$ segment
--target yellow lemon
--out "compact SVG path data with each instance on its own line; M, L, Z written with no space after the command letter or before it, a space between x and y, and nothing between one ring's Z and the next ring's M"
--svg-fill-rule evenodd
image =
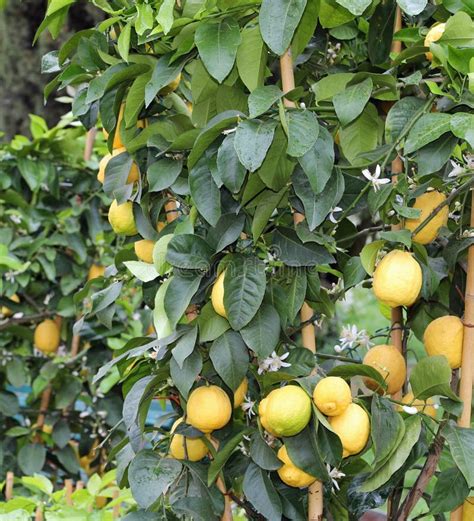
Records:
M225 426L231 418L232 410L230 399L223 389L214 385L203 386L196 389L190 394L187 405L187 422L203 432L208 433Z
M105 179L105 171L108 164L111 158L126 152L125 147L121 147L113 150L112 154L107 154L103 157L99 163L99 169L97 177L98 181L103 184ZM126 181L127 184L136 182L139 178L139 172L138 165L133 161Z
M242 381L239 386L235 391L234 394L234 408L236 408L240 406L243 402L248 389L248 379L245 377Z
M42 428L42 432L44 432L46 434L52 434L53 430L53 426L49 424L44 424Z
M143 239L135 242L134 245L135 254L136 254L138 258L144 262L153 263L153 251L155 243L154 241L150 240Z
M387 393L392 394L398 392L402 387L406 378L406 364L402 355L394 345L377 345L370 349L364 357L363 363L372 367L381 374L387 385ZM364 382L369 389L378 390L379 386L376 381L369 378L364 378Z
M159 94L165 96L175 91L178 87L181 81L182 75L180 72L177 77L172 81L164 87L160 89Z
M111 226L115 233L122 235L131 236L137 234L137 230L133 210L133 206L132 202L128 201L120 205L118 205L116 200L114 200L109 208L108 219Z
M463 504L463 514L462 521L473 521L474 519L474 496L471 496L466 499Z
M105 271L105 267L96 264L92 264L89 269L88 273L88 277L87 279L88 281L96 278L104 276Z
M226 311L224 305L224 283L225 271L223 271L217 278L213 286L211 293L211 301L215 312L221 316L227 319Z
M259 407L259 412L261 423L268 432L276 436L292 436L298 434L309 423L311 416L311 401L305 391L300 387L292 385L285 385L287 386L271 391L267 397L260 402Z
M60 343L60 331L55 321L50 319L47 319L36 326L34 333L34 344L36 348L45 354L50 354L56 352Z
M405 228L413 232L421 223L425 221L435 208L444 201L446 200L446 196L438 191L432 191L424 194L416 199L413 208L421 210L420 216L415 219L407 219L405 223ZM435 240L438 235L440 228L447 225L449 212L449 206L444 206L436 215L433 219L432 219L413 237L413 241L422 244L428 244Z
M448 315L433 320L425 330L423 339L426 351L429 356L443 355L447 358L452 370L461 367L464 331L463 324L460 318L456 316Z
M316 386L313 393L313 400L318 409L324 414L328 416L335 416L342 413L352 401L351 389L350 388L346 381L339 377L334 377L330 376L320 380Z
M434 418L436 417L436 411L434 399L430 398L426 400L414 399L414 396L412 392L408 392L401 400L403 404L416 408L419 412L423 412L425 414ZM399 405L398 408L399 411L403 411L403 406Z
M160 232L166 227L166 223L161 221L158 221L156 225L156 229L159 233Z
M0 310L0 312L4 317L8 317L12 315L13 313L11 309L10 309L6 306L2 306ZM15 303L19 303L20 301L20 299L18 295L16 294L14 294L8 299Z
M115 130L114 138L112 147L115 151L115 149L119 149L124 147L124 145L121 139L120 133L120 129L123 118L125 107L125 103L122 103L119 112L117 119Z
M343 457L359 453L365 446L368 440L370 432L370 422L368 414L362 407L352 402L341 415L329 417L329 422L333 430L340 438L343 448Z
M311 485L316 479L315 477L303 471L294 464L288 455L286 447L284 445L278 450L277 457L284 463L277 471L280 478L283 482L289 486L302 488Z
M377 266L373 276L373 288L376 298L385 304L391 307L406 306L411 306L418 298L422 285L422 271L420 266L410 253L399 250L393 250L384 257Z
M186 437L180 434L174 434L171 441L170 448L170 455L174 458L180 460L198 461L204 458L208 452L208 448L202 439L198 438L194 439ZM171 433L173 433L178 425L183 422L183 418L179 418L172 426Z
M446 24L444 23L439 23L430 28L425 38L424 43L424 47L429 47L431 43L439 40L443 34L445 30ZM428 60L432 61L434 55L430 52L426 52L425 55Z

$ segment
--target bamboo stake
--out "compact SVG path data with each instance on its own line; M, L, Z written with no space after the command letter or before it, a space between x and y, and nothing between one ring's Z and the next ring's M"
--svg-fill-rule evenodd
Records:
M467 274L465 296L464 329L463 347L461 369L461 374L459 390L459 396L463 403L463 410L461 415L458 420L458 426L469 429L471 421L472 394L473 380L473 365L474 359L473 355L474 343L474 246L470 246L468 251L467 268ZM460 505L456 510L451 513L450 521L462 521L463 517L463 505ZM472 189L470 225L474 229L474 190Z
M231 501L226 488L225 483L221 475L219 475L216 480L216 487L220 490L224 497L224 511L221 517L221 521L233 521L232 510L231 505ZM219 442L215 439L211 437L211 442L214 447L217 451L219 447Z
M76 489L75 489L76 491L81 490L84 488L84 482L80 480L76 484Z
M10 471L8 471L6 475L5 490L5 498L7 502L13 498L14 473Z
M73 481L70 479L66 479L65 482L65 493L66 503L68 506L72 506L73 502L72 501L73 485Z
M114 519L119 519L120 515L120 503L118 503L113 506L112 517ZM119 490L117 489L115 490L114 491L112 497L113 500L116 500L119 496Z
M323 483L318 480L308 487L308 521L322 521L323 511ZM292 57L290 48L280 58L280 68L283 93L287 93L295 88ZM310 323L302 328L302 340L303 346L315 353L316 351L316 337L314 324ZM300 313L301 322L309 321L313 315L313 312L309 305L305 302L302 307ZM295 212L293 215L295 225L304 220L304 215ZM285 98L283 100L285 107L295 107L295 103Z

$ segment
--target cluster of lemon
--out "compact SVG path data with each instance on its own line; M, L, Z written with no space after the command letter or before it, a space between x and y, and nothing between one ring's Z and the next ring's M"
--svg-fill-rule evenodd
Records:
M204 433L206 438L210 441L210 436L213 431L223 428L230 420L232 413L232 405L228 395L223 389L215 385L199 387L192 391L187 402L186 416L176 420L171 429L172 437L169 450L170 454L173 458L181 460L198 461L204 458L209 450L208 445L202 438L190 438L180 434L174 433L178 425L184 421ZM234 409L239 407L244 400L248 387L248 381L246 376L234 393L233 402Z

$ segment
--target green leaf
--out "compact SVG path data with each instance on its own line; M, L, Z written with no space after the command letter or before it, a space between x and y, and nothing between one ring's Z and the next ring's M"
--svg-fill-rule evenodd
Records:
M254 118L264 113L283 96L283 93L277 85L269 85L268 86L264 86L254 89L248 98L249 118Z
M187 308L192 298L198 289L203 275L190 274L189 272L181 272L178 270L174 270L174 275L170 279L164 299L164 309L173 327L176 325L183 315Z
M242 440L244 435L250 431L250 429L244 429L236 434L229 440L225 444L224 446L220 446L218 451L214 458L211 462L209 466L208 473L208 478L207 482L208 486L212 485L225 464L236 448Z
M367 8L371 4L370 0L336 0L338 4L342 6L348 10L351 14L358 16L362 15Z
M214 228L209 230L207 237L207 241L210 245L217 252L221 251L228 246L237 240L243 230L245 222L245 215L240 212L237 216L233 213L229 213L221 216L217 224Z
M346 126L359 116L364 109L371 96L373 85L371 78L370 77L359 83L348 87L343 91L337 94L334 97L333 101L335 110L339 120L343 126Z
M305 110L306 111L292 111L287 114L288 136L288 147L287 152L290 156L297 157L303 156L313 148L317 140L319 132L319 124L316 116L313 112Z
M217 156L217 168L221 179L224 185L233 193L239 192L245 179L246 173L246 168L240 163L234 144L235 134L229 134L224 140L219 148Z
M38 443L28 443L21 448L18 453L18 464L23 473L31 475L40 472L45 464L46 456L46 448L42 445Z
M238 330L244 327L250 322L257 312L262 302L266 287L265 266L263 262L252 256L238 256L233 258L227 265L224 280L224 305L229 322L234 330Z
M381 64L387 61L389 58L393 36L394 23L396 10L396 3L392 0L384 0L378 4L370 20L368 35L368 53L370 61L373 65Z
M354 376L362 376L367 377L377 382L381 388L386 389L387 385L382 375L377 370L370 366L362 364L355 363L353 364L346 364L334 367L328 372L328 376L338 376L344 378L350 378Z
M263 161L272 142L276 126L275 121L262 121L247 120L239 122L235 136L234 146L240 161L249 172L253 172L259 168Z
M296 267L307 266L314 266L324 264L330 264L334 262L333 256L323 247L314 243L303 243L298 237L295 231L289 228L278 227L273 234L272 246L279 259L288 266Z
M119 36L117 43L118 52L124 61L128 62L129 51L130 47L131 23L127 23L122 29Z
M445 30L442 36L438 42L460 47L474 47L474 23L470 15L463 11L457 12L447 20Z
M141 450L133 459L128 471L128 478L132 494L138 505L142 508L146 509L152 506L159 497L166 492L178 476L181 471L182 466L179 461L169 458L162 458L156 453L151 450Z
M249 356L246 346L239 333L232 331L227 331L213 342L209 354L211 360L217 373L228 387L235 391L242 382L247 372Z
M170 362L170 374L173 382L186 400L188 398L189 392L193 385L196 378L201 372L203 364L201 354L194 350L183 362L181 368L173 357Z
M298 56L302 54L312 38L316 28L320 6L320 0L307 0L306 6L300 21L294 34L291 44L291 52L293 56Z
M198 319L199 333L199 338L200 342L208 342L214 340L230 328L230 324L226 319L215 312L211 302L209 302L202 308Z
M427 4L427 0L397 0L397 2L400 7L407 15L411 16L415 16L420 14L425 8Z
M175 359L180 369L184 368L183 367L183 363L189 355L193 352L196 342L198 330L196 326L194 326L177 341L175 346L172 351L173 358Z
M344 287L346 290L356 285L365 280L366 276L366 272L361 262L360 257L356 256L350 258L345 265L343 270L344 280Z
M404 153L409 154L432 142L445 133L450 131L450 125L451 115L444 113L429 113L427 114L423 114L416 122L409 133L404 146Z
M334 143L331 135L326 128L320 127L317 140L312 148L301 157L297 158L307 177L312 189L315 194L321 193L324 189L331 176L334 163Z
M289 277L291 277L291 281L288 288L288 299L287 303L288 307L288 317L290 321L294 321L304 302L307 288L307 279L305 270L299 269L289 268Z
M431 356L420 360L412 370L410 377L410 384L415 398L425 400L431 396L440 395L445 396L456 401L460 400L453 392L450 387L451 377L451 369L445 356Z
M137 16L135 20L135 30L137 34L141 36L148 30L153 28L153 22L154 14L151 5L147 4L136 4Z
M281 56L288 48L305 9L306 5L306 0L263 0L259 16L259 21L260 29L263 39L268 46L276 55Z
M452 133L456 136L464 140L468 143L471 148L474 148L474 114L459 112L452 115L450 121L450 128Z
M279 496L266 472L253 463L250 463L245 473L243 483L243 491L246 497L257 511L267 519L272 520L276 520L281 519L282 513L282 508Z
M380 237L388 241L393 242L400 243L404 245L408 248L410 248L412 243L411 232L408 230L397 230L395 231L385 231L380 233Z
M174 18L174 12L173 14L175 4L175 0L164 0L160 7L157 15L156 20L161 26L165 35L171 30L173 24Z
M446 427L444 432L447 442L448 442L451 455L456 465L461 472L465 479L469 488L474 487L474 467L472 463L474 460L474 429L458 427L454 422L450 422Z
M209 245L199 236L190 234L181 234L173 237L168 244L166 259L172 266L184 269L193 269L205 271L209 269L210 265L210 259L213 252Z
M252 436L250 444L250 455L252 459L260 468L271 471L272 470L276 470L282 466L283 462L278 458L276 454L262 438L259 432L255 432Z
M263 303L251 321L239 331L243 339L249 348L257 354L261 358L266 358L274 351L279 341L280 333L280 319L278 314L273 306Z
M396 449L385 464L366 478L363 483L358 489L362 492L370 492L380 487L386 483L396 471L400 469L406 461L420 436L421 428L421 417L418 415L408 417L405 421L405 434L400 443Z
M437 514L453 511L462 504L465 499L469 496L469 488L463 475L456 466L441 471L437 479L431 498L430 507L430 514Z
M7 417L13 417L18 413L20 408L17 397L13 394L9 392L0 392L0 413Z
M240 78L251 93L257 88L263 86L267 57L266 47L262 39L258 25L246 26L241 32L241 43L237 51L236 62Z
M360 254L361 263L364 268L369 275L373 274L375 268L375 264L379 251L383 248L385 244L385 240L377 240L379 241L374 241L364 246Z
M147 177L149 185L149 192L156 192L164 190L168 188L176 181L182 170L183 162L179 159L177 160L165 158L152 163L148 168L147 173Z
M312 85L311 88L315 95L318 102L325 100L331 100L337 93L344 91L349 82L354 77L354 73L335 73L324 77Z
M145 106L148 107L152 102L161 89L176 79L181 72L184 64L182 61L177 61L170 63L171 59L171 55L168 54L161 57L157 62L153 71L152 76L145 88Z
M127 261L123 263L129 270L134 276L143 282L149 282L157 278L159 275L154 265L149 263L138 261Z
M226 78L232 69L234 64L238 48L241 42L240 29L237 20L233 18L225 18L215 22L209 21L201 22L198 27L195 34L195 42L201 57L208 72L220 83Z
M220 191L213 178L206 158L202 158L191 170L189 174L189 186L191 195L200 213L212 226L216 225L221 215Z

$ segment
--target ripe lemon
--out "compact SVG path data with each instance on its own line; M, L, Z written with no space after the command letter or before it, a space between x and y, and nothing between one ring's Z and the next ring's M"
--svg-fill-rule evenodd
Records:
M284 463L277 471L279 476L282 481L289 486L302 488L311 485L316 479L315 477L303 471L294 464L288 455L286 447L284 445L278 450L277 457Z
M166 224L165 222L159 221L158 221L156 225L156 229L159 233L160 232L165 228Z
M42 428L42 432L44 432L46 434L52 434L53 430L53 426L45 423Z
M3 317L8 317L12 315L13 313L13 311L6 306L2 306L0 310L1 315L5 316ZM9 299L10 300L13 302L18 303L20 302L20 299L18 295L17 294L13 294Z
M121 139L120 133L120 129L123 118L125 107L125 103L122 103L119 112L117 119L115 130L114 138L112 147L115 151L115 149L119 149L124 147L124 145Z
M243 402L248 389L248 379L245 377L242 381L238 388L235 390L234 395L234 408L236 408L240 406Z
M463 514L462 521L472 521L474 518L474 496L471 496L466 499L463 504Z
M115 233L123 235L130 236L137 234L137 230L133 210L133 205L129 200L119 206L116 200L114 200L109 208L108 219L111 226Z
M171 441L170 448L170 453L173 458L180 460L198 461L204 458L208 452L208 448L202 439L198 438L194 439L188 438L180 434L174 434ZM171 433L173 433L178 425L183 422L183 418L179 418L172 426Z
M425 330L423 339L426 351L429 356L444 355L447 359L452 369L460 368L461 364L463 345L463 339L464 333L463 324L460 318L456 316L448 315L433 320Z
M330 376L320 380L316 386L313 393L313 400L318 409L324 414L328 416L335 416L342 413L352 401L351 389L350 388L346 381L339 377L334 377Z
M187 405L187 422L198 429L205 433L209 433L226 425L230 419L232 414L232 408L230 400L224 390L219 387L214 385L198 387L190 394Z
M181 81L182 75L180 72L177 77L172 81L164 87L160 89L159 94L165 96L175 91L178 87Z
M376 298L385 304L391 307L406 306L411 306L418 298L422 285L422 271L420 266L410 253L399 250L393 250L384 257L377 266L373 276L373 288Z
M213 286L211 294L211 300L214 311L222 317L227 318L226 311L224 305L224 283L225 271L223 271L217 278Z
M105 271L105 267L96 264L92 264L89 269L88 273L88 277L87 279L88 281L99 277L104 276Z
M276 436L292 436L297 434L307 425L310 420L311 414L311 400L303 389L297 386L291 385L290 385L271 391L267 397L260 402L259 407L259 412L261 423L268 432Z
M425 38L424 43L424 47L429 47L432 42L435 42L440 39L443 34L445 30L446 24L444 23L439 23L430 28ZM428 60L432 61L434 55L430 52L426 52L425 55Z
M363 359L363 363L372 367L378 371L384 379L387 385L387 393L392 394L398 392L402 387L406 378L406 364L402 355L394 345L377 345L369 350ZM369 389L378 390L379 386L376 381L369 378L364 378L364 382Z
M412 392L408 392L402 399L402 403L409 406L414 407L419 411L434 418L436 417L436 411L434 399L430 398L426 400L414 399L414 396ZM403 411L403 406L399 405L398 408L399 411Z
M368 440L370 432L370 422L368 414L362 407L352 402L341 415L329 417L329 422L333 430L340 438L343 448L343 457L359 453L365 446Z
M138 258L144 262L153 263L153 251L155 242L151 240L143 240L135 241L134 246L135 253Z
M55 321L50 319L47 319L36 326L34 333L34 344L36 348L45 354L50 354L56 352L60 343L60 331Z
M107 154L103 157L99 163L99 169L97 177L98 181L103 184L105 179L105 172L107 165L111 159L111 158L126 152L125 147L121 147L113 150L112 154ZM132 162L126 183L129 184L138 181L139 177L139 172L138 165L134 162Z
M424 194L416 199L413 208L421 210L420 216L415 219L407 219L405 223L405 228L413 232L432 212L439 204L446 200L446 196L438 191L432 191ZM440 228L447 225L449 212L449 207L445 206L413 237L413 241L422 244L428 244L435 240L438 235Z

